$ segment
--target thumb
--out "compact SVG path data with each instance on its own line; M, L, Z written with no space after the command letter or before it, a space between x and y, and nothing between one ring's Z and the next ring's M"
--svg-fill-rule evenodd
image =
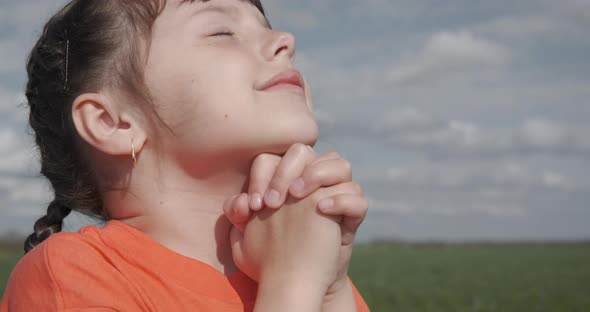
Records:
M241 269L241 264L244 263L243 240L243 235L241 231L236 227L232 227L230 231L230 243L232 252L232 256L235 264Z
M235 227L230 230L230 243L232 251L232 255L234 263L237 267L241 271L254 281L259 281L259 269L251 260L248 256L245 251L246 250L245 245L243 233Z
M244 193L232 196L224 202L223 206L223 210L224 214L229 221L242 232L244 231L249 219L250 215L250 211L248 205L248 195Z

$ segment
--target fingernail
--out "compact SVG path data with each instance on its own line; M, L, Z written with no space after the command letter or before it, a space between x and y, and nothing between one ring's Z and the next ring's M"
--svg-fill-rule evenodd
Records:
M302 178L298 178L292 182L290 188L292 191L298 194L302 193L304 189L304 182Z
M266 194L265 201L269 206L276 207L279 205L280 197L280 196L279 192L273 189L274 190L271 190Z
M251 195L250 200L250 205L254 210L258 210L262 208L262 197L260 193L255 193Z
M330 210L334 205L334 200L330 198L326 199L321 200L318 204L318 207L320 210L325 212Z

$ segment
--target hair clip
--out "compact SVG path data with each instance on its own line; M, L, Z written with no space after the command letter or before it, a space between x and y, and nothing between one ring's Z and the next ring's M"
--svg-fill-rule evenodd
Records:
M65 75L64 90L67 91L68 89L68 80L69 54L69 40L67 34L67 30L64 30L65 34L66 42L66 47L65 66Z

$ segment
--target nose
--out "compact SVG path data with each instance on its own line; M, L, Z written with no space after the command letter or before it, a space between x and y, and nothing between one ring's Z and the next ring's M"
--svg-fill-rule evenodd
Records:
M272 31L272 35L269 38L264 48L264 56L268 61L272 61L276 59L281 58L287 57L292 63L294 61L295 53L295 38L293 34L286 32Z

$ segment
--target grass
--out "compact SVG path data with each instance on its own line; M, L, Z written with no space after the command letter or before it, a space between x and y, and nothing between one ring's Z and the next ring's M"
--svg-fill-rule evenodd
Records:
M542 311L590 311L590 244L522 244L504 245L484 244L462 245L411 245L375 244L357 246L351 264L350 275L373 311L471 311L525 311L529 312Z
M373 311L386 311L419 312L434 311L473 312L496 311L507 312L516 311L539 312L560 311L575 312L590 311L590 244L503 244L431 245L393 244L382 243L356 246L351 262L350 275L355 284ZM0 248L0 294L3 294L6 281L12 269L22 254L19 249Z
M12 269L16 264L23 254L24 252L14 247L4 247L0 246L0 294L4 294L6 283Z

